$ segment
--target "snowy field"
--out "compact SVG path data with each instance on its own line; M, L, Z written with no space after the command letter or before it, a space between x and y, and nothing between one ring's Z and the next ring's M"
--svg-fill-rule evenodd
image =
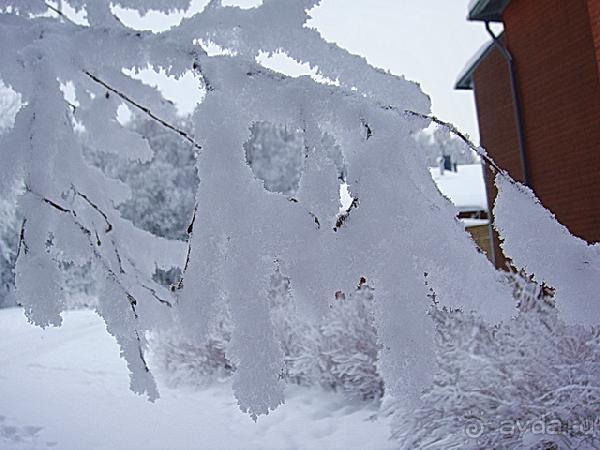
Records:
M63 313L64 323L61 328L43 330L29 325L19 308L0 310L0 449L47 448L65 449L206 448L390 448L388 418L377 418L375 409L359 404L350 404L341 396L315 388L289 387L286 404L267 417L261 417L256 424L237 408L229 382L215 385L200 391L174 390L161 386L161 398L153 404L131 392L125 361L119 357L119 349L113 338L105 332L103 323L94 313L87 311L74 311Z

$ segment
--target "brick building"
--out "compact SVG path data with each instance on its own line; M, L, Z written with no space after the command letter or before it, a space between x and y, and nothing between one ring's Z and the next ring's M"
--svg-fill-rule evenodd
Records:
M574 234L591 243L600 241L600 0L472 0L468 19L482 22L490 34L490 44L478 54L459 77L456 89L474 89L482 145L499 165L508 170L512 177L532 187L544 205ZM492 178L487 176L488 203L492 206L495 193ZM489 22L503 22L504 32L497 37L489 26ZM504 260L494 236L496 265L503 266Z

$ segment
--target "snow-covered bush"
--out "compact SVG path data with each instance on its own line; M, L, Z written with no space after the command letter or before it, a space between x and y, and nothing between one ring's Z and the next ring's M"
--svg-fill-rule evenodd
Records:
M544 295L540 287L519 275L511 274L520 311L517 317L497 327L490 326L473 314L434 308L432 314L437 327L438 369L433 384L422 397L423 405L417 410L400 414L396 421L395 434L407 448L537 448L541 449L564 448L596 448L600 443L600 432L597 413L600 409L600 327L587 328L566 324L559 318L551 297Z
M377 359L379 348L373 314L373 289L363 282L357 290L347 295L339 295L319 329L320 333L319 360L321 371L320 383L362 399L378 399L382 397L384 388L383 381L377 370Z
M269 294L271 305L271 313L276 335L284 352L285 369L284 376L288 382L306 385L316 384L360 399L379 399L383 393L383 381L377 369L377 359L379 348L373 314L373 291L363 280L359 287L348 295L338 292L330 306L330 310L318 321L307 321L297 314L290 290L290 279L284 278L278 270L271 279Z
M379 399L383 393L383 381L377 370L377 354L379 350L372 311L373 292L364 282L350 296L338 295L329 312L316 325L298 317L290 290L290 281L277 270L271 278L268 295L275 334L280 343L285 363L282 376L288 383L304 385L320 385L359 399ZM163 377L170 386L184 385L202 386L233 373L236 366L225 357L231 336L231 320L225 311L213 325L206 341L198 345L186 339L176 329L153 336L151 342L153 367L159 370Z
M277 269L272 275L269 283L268 298L270 306L270 313L275 335L279 342L284 354L284 360L283 375L288 382L303 385L317 384L321 373L319 365L319 335L317 326L304 319L297 312L291 292L290 280L282 275Z
M115 17L114 5L145 11L186 9L190 0L62 0L86 17L77 24L47 3L35 0L0 0L0 42L11 42L0 51L0 79L21 96L21 107L9 132L0 137L0 198L21 180L26 190L17 198L18 212L25 220L16 268L16 294L30 321L40 326L61 325L61 312L67 307L60 281L60 264L68 260L81 265L91 259L100 272L96 310L117 340L131 372L131 389L154 400L159 394L146 358L148 331L162 332L176 327L194 346L204 343L224 304L228 304L233 328L226 356L235 368L233 390L241 410L256 418L284 402L285 355L273 323L268 293L272 275L277 269L289 281L297 316L313 324L326 314L336 295L349 296L363 275L375 291L374 321L381 344L379 371L385 381L386 394L416 408L422 389L431 383L435 369L434 325L427 313L429 301L422 277L424 272L443 306L477 312L490 322L498 322L514 314L509 288L455 218L457 210L436 190L413 135L431 124L429 99L416 84L368 65L365 60L323 40L316 30L304 26L317 0L264 0L260 7L245 9L225 6L214 0L203 10L163 33L132 30ZM480 156L496 170L499 190L495 217L507 254L519 266L556 289L557 308L568 323L596 324L598 315L597 282L600 271L600 249L572 238L539 203L531 192L511 179L479 149ZM129 199L130 189L114 180L86 162L83 149L122 156L132 161L148 162L154 154L143 135L117 121L117 112L125 103L194 147L198 183L187 243L159 237L123 218L117 208ZM304 158L297 191L292 198L268 191L249 166L244 148L256 123L267 123L303 134ZM189 131L172 122L173 108L158 91L127 75L150 67L176 78L190 71L202 81L206 95L193 114ZM337 83L322 85L307 77L288 78L258 65L256 55L278 51L314 68L319 76ZM171 290L152 279L157 269L182 268L182 280ZM340 183L346 183L354 205L340 217ZM215 43L224 53L210 57L198 43ZM67 84L74 95L62 92Z
M185 386L202 387L214 382L232 375L235 368L227 356L227 347L231 338L231 321L226 306L212 324L204 342L199 343L191 340L178 329L174 328L152 334L150 342L152 368L157 371L168 386L175 387Z

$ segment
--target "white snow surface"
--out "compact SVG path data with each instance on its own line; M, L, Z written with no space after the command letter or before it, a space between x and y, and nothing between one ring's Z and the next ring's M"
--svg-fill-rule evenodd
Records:
M440 167L433 167L429 169L436 184L441 193L445 196L461 211L475 211L482 210L486 211L488 207L482 166L478 164L471 164L467 165L458 165L457 172L447 171L440 175Z
M350 402L340 395L314 388L287 386L286 404L254 423L247 415L241 413L231 392L231 383L224 381L199 391L170 389L160 384L161 398L152 403L130 391L127 364L119 355L119 348L114 338L105 332L103 320L92 312L85 310L63 312L63 327L43 329L28 325L21 308L0 309L0 449L42 449L49 448L72 449L252 448L392 448L394 443L389 440L389 419L377 416L376 409L368 404Z

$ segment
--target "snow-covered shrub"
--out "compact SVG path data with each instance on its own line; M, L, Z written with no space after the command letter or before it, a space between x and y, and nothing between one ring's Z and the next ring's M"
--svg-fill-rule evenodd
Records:
M383 381L377 370L378 345L373 316L373 290L363 283L358 288L347 296L339 292L330 306L330 310L317 322L305 321L296 312L290 289L290 281L277 270L272 277L269 292L269 297L272 306L271 313L275 331L284 352L285 369L284 376L288 382L306 385L315 384L344 393L349 396L364 399L379 399L383 393Z
M288 382L303 385L317 384L321 373L319 366L319 346L320 342L318 329L315 325L304 319L296 310L290 288L290 280L282 275L280 271L276 269L270 279L268 297L271 309L271 317L275 335L279 342L284 354L284 362L283 375Z
M227 356L227 347L231 338L231 320L225 307L212 324L209 332L204 342L200 343L191 340L175 327L171 329L152 334L150 339L151 359L151 367L157 371L168 386L175 387L183 386L202 387L231 375L235 368Z
M383 381L377 370L377 355L379 349L372 310L373 290L363 283L349 296L339 294L328 312L317 325L303 319L297 314L290 290L290 281L277 270L272 275L268 293L274 330L283 352L285 365L281 376L289 383L304 385L317 385L343 393L348 396L365 400L378 399L383 395ZM215 376L222 377L232 373L235 367L225 356L231 333L231 320L225 313L212 327L207 341L200 345L194 345L175 331L153 336L151 343L154 365L160 369L162 374L170 385L187 385L202 386L213 380Z
M383 394L383 381L377 370L377 360L379 349L373 314L373 289L363 282L356 291L347 296L339 294L319 329L320 333L319 360L321 371L320 383L350 395L366 399L379 399Z
M230 341L232 325L229 313L225 309L212 325L207 340L198 344L188 339L175 329L160 333L153 334L150 344L152 350L154 366L158 368L168 384L173 386L180 385L203 386L218 378L233 374L235 365L226 356L226 351ZM272 274L268 294L268 300L271 307L271 316L275 332L285 356L285 368L282 375L290 382L303 385L317 384L319 380L319 345L317 329L297 316L289 289L289 281L277 270Z
M422 406L415 411L405 411L397 418L394 433L407 448L536 448L540 449L575 448L596 448L600 443L598 412L600 408L600 329L565 324L559 317L551 299L544 294L541 288L520 275L511 274L520 307L518 317L496 327L486 324L476 314L433 308L432 313L437 329L438 369L433 384L422 397Z

